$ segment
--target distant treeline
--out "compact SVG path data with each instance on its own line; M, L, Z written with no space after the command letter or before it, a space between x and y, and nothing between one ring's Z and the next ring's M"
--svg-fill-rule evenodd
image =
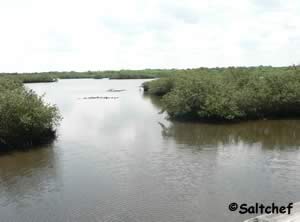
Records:
M283 117L300 117L300 70L297 66L276 68L270 67L264 67L213 69L200 69L189 72L176 75L172 78L163 78L144 83L143 87L146 93L161 96L163 108L172 119L179 119L228 121L248 119L274 118Z
M131 70L109 71L98 71L76 72L54 72L32 73L0 73L0 77L3 76L11 78L15 78L20 80L24 83L50 82L54 82L58 79L100 79L104 78L117 79L147 79L165 77L171 76L173 74L178 72L182 72L184 70L169 70L149 69L144 70Z
M99 79L105 78L116 79L146 79L166 77L172 77L180 74L184 75L195 74L206 72L211 74L227 72L229 70L236 69L253 73L258 72L276 72L289 70L293 70L297 67L280 67L262 66L257 67L250 67L228 68L206 68L184 69L156 69L134 70L105 71L97 71L77 72L73 71L67 72L55 72L29 73L0 73L0 77L4 76L12 78L16 78L25 83L46 82L54 82L58 79L82 79L86 78Z

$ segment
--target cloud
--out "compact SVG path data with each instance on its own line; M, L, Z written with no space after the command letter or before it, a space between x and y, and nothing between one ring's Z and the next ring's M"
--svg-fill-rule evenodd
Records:
M77 70L130 69L157 68L182 68L226 66L271 65L277 66L288 65L300 62L299 44L300 30L299 19L300 2L294 0L261 0L229 0L225 1L217 0L200 1L196 0L187 0L183 1L175 0L112 0L108 1L100 0L54 0L50 1L30 0L0 0L0 72L20 72L62 70Z

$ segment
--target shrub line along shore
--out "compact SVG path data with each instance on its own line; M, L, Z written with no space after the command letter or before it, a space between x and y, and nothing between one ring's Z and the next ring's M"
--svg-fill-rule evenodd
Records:
M51 141L55 138L55 130L61 118L57 107L44 102L42 97L36 95L33 91L26 88L22 83L47 82L53 82L58 79L89 78L99 79L103 78L118 79L134 79L159 78L143 83L144 92L161 97L163 111L166 111L171 119L181 120L229 121L237 121L255 119L293 117L300 117L300 72L296 66L286 67L259 66L258 67L203 68L179 70L173 69L165 70L157 69L90 72L58 72L36 73L12 74L4 73L0 74L0 151L34 146Z
M0 151L10 151L16 149L24 149L42 144L48 143L54 139L56 135L55 130L61 118L58 110L56 106L48 104L43 101L43 97L39 96L33 91L28 89L19 81L15 79L0 78Z
M173 77L163 78L144 83L143 85L145 92L154 95L161 97L163 110L166 111L171 119L182 120L191 120L212 121L216 122L225 121L237 121L255 119L296 117L300 117L300 71L295 67L271 68L273 67L258 67L254 68L242 68L214 69L200 70L197 72L192 72L188 75L184 74L179 74Z

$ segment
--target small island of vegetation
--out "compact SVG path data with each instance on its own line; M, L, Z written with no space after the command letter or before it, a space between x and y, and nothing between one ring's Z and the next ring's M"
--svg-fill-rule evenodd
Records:
M33 92L33 91L26 88L20 81L4 78L0 78L0 151L8 151L16 149L22 149L50 142L55 138L55 128L58 124L61 118L57 108L53 105L47 104L42 100L44 99Z
M187 73L179 74L172 78L163 78L144 83L143 86L145 92L154 95L161 96L162 102L163 110L167 112L170 118L180 120L199 120L230 121L252 119L300 117L300 73L296 67L275 68L269 67L255 67L251 68L204 69Z

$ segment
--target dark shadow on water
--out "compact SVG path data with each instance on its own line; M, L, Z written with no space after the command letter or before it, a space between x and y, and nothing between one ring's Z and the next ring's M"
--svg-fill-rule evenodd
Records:
M160 123L162 135L165 139L174 139L175 143L182 144L201 146L216 146L219 144L226 145L242 143L252 145L257 143L261 144L263 149L276 149L299 148L300 144L300 118L284 118L282 119L254 120L235 122L205 121L177 121L171 120L170 126L166 126L162 123ZM144 98L148 99L157 109L162 110L162 103L159 97L144 94Z
M37 197L41 196L43 192L50 189L53 190L57 188L57 183L56 183L58 171L57 168L57 159L53 145L48 145L24 151L14 151L0 156L0 206L5 206L11 203L21 203L23 199L28 198L28 195Z
M143 98L148 101L150 101L152 105L156 108L160 110L162 110L162 106L161 97L151 95L143 93Z
M170 138L175 139L176 143L193 145L206 146L227 145L241 143L252 145L252 144L259 143L266 149L274 149L297 148L300 146L300 120L264 120L259 121L251 121L233 124L222 124L194 123L172 122L168 128L161 123L159 123L162 128L162 136L165 138Z
M48 148L52 146L57 139L57 137L56 132L54 136L43 141L39 141L39 145L28 145L16 147L14 145L13 147L9 146L5 146L0 143L0 157L4 155L10 155L16 152L24 152L22 153L30 152L36 150Z

